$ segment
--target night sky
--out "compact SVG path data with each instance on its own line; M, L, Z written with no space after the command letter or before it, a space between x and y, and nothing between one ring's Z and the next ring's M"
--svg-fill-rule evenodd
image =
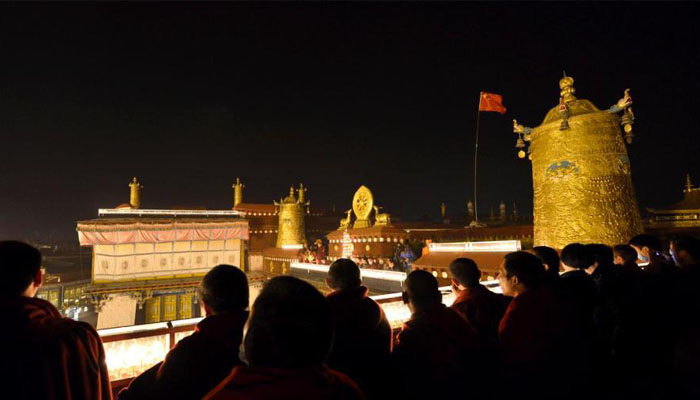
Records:
M385 211L407 219L439 215L440 202L446 202L448 212L463 212L472 191L474 137L479 91L503 94L507 114L481 113L479 205L483 213L500 201L517 202L522 214L532 214L531 168L529 162L516 158L512 118L532 127L540 124L549 109L557 104L562 70L574 77L577 97L588 99L604 110L631 88L636 118L634 143L628 148L640 207L666 206L680 199L686 171L700 184L697 140L700 52L696 4L608 4L590 5L338 3L180 4L4 4L0 6L0 239L76 240L75 221L96 217L98 209L128 202L129 180L137 175L144 185L142 207L205 206L213 210L232 207L232 183L238 176L246 183L245 201L267 203L286 195L291 184L305 183L313 206L347 208L358 185L368 185Z

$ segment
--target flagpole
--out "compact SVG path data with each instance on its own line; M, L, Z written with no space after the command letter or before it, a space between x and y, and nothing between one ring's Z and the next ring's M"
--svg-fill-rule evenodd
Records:
M482 95L480 91L479 100L479 105L477 113L475 142L474 163L474 214L475 222L478 222L477 189L477 164L478 148L479 128L480 112L481 107Z

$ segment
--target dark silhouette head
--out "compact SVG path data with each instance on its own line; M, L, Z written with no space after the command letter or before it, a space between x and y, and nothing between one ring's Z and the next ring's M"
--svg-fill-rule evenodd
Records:
M0 296L7 297L12 297L21 296L33 282L35 282L40 273L42 260L42 256L38 249L28 244L17 241L0 241Z
M405 290L403 299L413 305L414 309L418 309L440 304L442 300L442 296L439 290L437 279L429 272L422 270L414 270L408 275L404 284Z
M468 258L458 258L453 260L449 266L449 270L453 280L457 281L461 285L468 288L477 286L480 280L481 272L475 262Z
M326 282L331 289L338 290L345 290L354 288L361 285L361 279L360 270L356 263L349 259L341 258L336 260L330 265Z
M613 247L613 252L615 260L620 256L621 263L618 261L619 264L633 264L637 261L638 255L635 249L629 245L624 244L620 244Z
M330 350L334 332L331 307L322 294L310 284L292 276L278 276L267 282L253 304L249 324L249 328L244 342L246 356L251 366L256 367L297 369L322 366Z
M550 247L546 246L537 246L532 248L535 254L545 266L546 272L549 274L558 275L560 267L560 259L557 251Z
M585 245L578 243L571 243L563 248L561 254L561 262L568 267L578 269L587 269L594 263L593 258L589 248Z
M613 251L611 247L604 244L589 244L585 246L589 251L591 255L593 262L599 265L613 265L614 261L614 255Z
M213 314L232 311L240 311L248 308L249 302L249 290L247 278L244 272L234 266L222 264L211 269L203 278L198 290L200 299L203 301Z

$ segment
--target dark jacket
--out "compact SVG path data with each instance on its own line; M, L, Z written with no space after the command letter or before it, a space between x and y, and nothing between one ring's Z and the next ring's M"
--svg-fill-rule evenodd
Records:
M248 316L248 311L224 313L208 316L198 324L193 334L179 341L175 347L167 354L165 360L139 376L117 396L121 400L144 399L200 399L227 376L234 366L242 364L239 355L239 349L242 339L244 326Z
M475 383L480 381L478 375L482 366L476 330L455 311L440 303L432 307L415 312L409 320L405 322L392 354L395 371L399 374L395 386L404 390L397 398L423 399L430 398L440 398L444 396L463 395L465 388L462 382L466 379Z
M570 310L576 318L581 330L591 339L594 337L594 330L593 317L596 301L597 287L592 277L583 270L579 269L572 271L566 272L561 275L563 295L565 300L568 305Z
M10 299L0 299L0 307L5 312L0 342L0 372L7 381L6 389L22 395L16 398L39 399L92 399L103 400L112 398L110 382L105 361L105 354L101 340L94 328L88 324L62 317L56 308L49 302L37 298L18 297Z
M474 327L478 335L479 340L482 347L492 350L497 348L498 338L498 325L505 312L506 304L504 296L493 292L481 284L479 284L473 287L465 289L458 293L454 302L450 307L456 311Z
M356 288L332 292L327 297L333 311L335 323L335 337L333 346L327 360L327 365L331 368L346 374L351 377L370 398L381 395L381 388L386 387L386 381L382 378L388 362L392 346L392 332L391 327L381 307L373 300L367 297L368 290L364 285Z
M344 374L325 367L296 369L258 368L241 365L234 368L225 379L203 398L207 400L277 400L281 399L292 400L324 400L328 399L347 400L361 400L365 398L363 394L356 384Z

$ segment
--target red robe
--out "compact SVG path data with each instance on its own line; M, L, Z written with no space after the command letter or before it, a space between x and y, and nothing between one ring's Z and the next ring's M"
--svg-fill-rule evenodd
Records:
M392 346L392 330L387 318L380 306L373 300L367 297L368 289L362 286L356 288L332 292L327 297L333 311L336 326L334 343L326 364L331 368L346 374L354 380L369 397L379 396L386 385L383 373L387 366Z
M229 376L202 399L209 400L277 400L281 399L290 400L319 400L323 399L346 400L360 400L366 398L353 381L344 374L325 367L293 369L258 368L241 365L234 368Z
M523 395L554 396L583 393L586 386L591 387L592 383L586 381L591 370L589 350L571 310L554 296L548 288L531 289L516 297L511 301L499 326L499 340L505 368L505 375L511 384L504 389L510 388Z
M414 313L410 320L406 321L399 335L392 354L394 371L398 374L393 387L404 392L395 398L424 399L458 395L463 397L465 388L463 381L475 382L470 388L475 388L481 380L478 376L482 364L477 335L473 327L455 311L441 304Z
M83 399L100 400L112 398L111 388L105 360L105 354L101 340L95 329L89 324L62 317L52 303L36 298L17 297L0 301L0 308L6 312L4 328L2 329L1 352L2 375L20 396L16 398L47 399Z
M457 296L450 308L454 309L474 327L477 332L481 344L490 351L497 348L498 338L498 329L499 323L505 312L506 304L504 296L493 292L480 284L474 287L462 290Z

